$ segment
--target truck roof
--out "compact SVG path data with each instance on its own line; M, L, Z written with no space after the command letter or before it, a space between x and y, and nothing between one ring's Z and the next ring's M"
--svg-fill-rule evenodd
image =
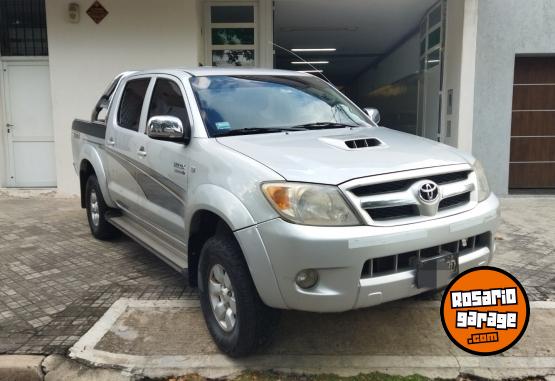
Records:
M205 67L181 68L169 68L133 71L122 73L123 76L132 75L150 74L161 73L174 74L178 72L185 72L193 76L206 76L229 75L269 75L267 76L275 75L302 76L310 76L310 74L294 71L275 69L254 68L236 67L219 67L203 66Z

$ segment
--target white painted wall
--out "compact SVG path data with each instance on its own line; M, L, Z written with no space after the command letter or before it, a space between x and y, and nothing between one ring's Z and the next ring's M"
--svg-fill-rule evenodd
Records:
M513 81L514 81L514 64L516 55L540 55L544 54L555 55L555 2L551 0L496 0L480 1L476 0L478 9L478 19L476 45L476 53L473 123L472 150L475 156L483 161L492 189L497 193L506 194L508 189Z
M388 56L379 63L376 67L369 70L359 77L353 87L354 93L352 93L354 97L362 97L372 91L384 85L393 83L409 75L414 74L419 72L419 41L418 34L415 34L406 41Z
M474 94L474 83L476 52L477 15L477 0L448 0L447 5L444 60L441 129L443 142L468 152L472 152L472 139L473 125L472 121ZM449 116L447 112L448 106L448 91L453 89L452 112ZM451 132L449 135L447 126L450 121L451 127Z
M92 1L75 0L81 7L81 21L74 25L67 20L68 0L47 0L46 5L48 38L50 59L52 95L56 148L56 159L58 190L63 194L77 194L79 190L78 180L72 165L71 143L70 136L71 123L74 118L88 118L97 99L113 77L119 73L126 70L161 67L190 66L197 66L199 61L199 46L201 39L201 18L199 18L199 0L160 0L155 3L149 0L102 0L101 2L110 13L98 26L84 13Z

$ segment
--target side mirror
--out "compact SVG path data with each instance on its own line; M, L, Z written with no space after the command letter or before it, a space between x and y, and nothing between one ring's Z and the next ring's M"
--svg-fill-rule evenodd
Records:
M364 108L365 113L366 113L375 124L378 125L380 121L380 114L377 108Z
M149 119L147 125L147 134L150 138L158 140L182 141L186 144L190 143L191 134L191 130L188 124L184 127L181 119L173 116L154 116Z

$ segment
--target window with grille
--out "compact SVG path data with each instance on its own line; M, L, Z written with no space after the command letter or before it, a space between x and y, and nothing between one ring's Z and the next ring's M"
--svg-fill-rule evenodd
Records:
M45 0L0 0L0 52L2 56L47 56L48 52L46 26Z
M257 6L255 2L249 1L241 2L221 2L207 3L205 8L206 50L206 63L213 66L226 67L243 66L250 67L257 66L258 61L257 44Z

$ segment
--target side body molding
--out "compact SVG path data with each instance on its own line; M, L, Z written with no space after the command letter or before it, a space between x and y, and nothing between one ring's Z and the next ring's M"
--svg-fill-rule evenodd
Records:
M100 155L99 150L104 148L97 148L90 144L82 144L82 148L79 157L81 158L81 162L79 164L79 169L83 160L88 160L91 164L96 174L102 193L102 195L106 203L110 207L116 207L116 205L111 198L108 190L107 181L106 171L103 164L103 161Z

